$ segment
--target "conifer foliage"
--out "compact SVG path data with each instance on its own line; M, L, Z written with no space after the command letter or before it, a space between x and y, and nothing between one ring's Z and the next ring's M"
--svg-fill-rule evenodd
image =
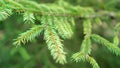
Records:
M49 4L45 3L46 4L39 4L33 1L25 0L1 0L0 3L0 21L4 20L11 16L13 14L17 13L23 15L23 21L28 24L31 24L32 26L30 29L25 32L21 33L15 40L13 44L19 46L17 45L25 44L29 41L31 41L33 40L42 33L43 35L44 33L44 40L46 41L48 48L50 51L52 56L55 61L61 64L63 64L67 63L66 56L67 53L65 52L63 42L62 44L62 40L72 38L73 33L74 35L73 29L75 26L75 19L81 17L85 18L84 19L83 24L83 32L85 35L81 45L80 51L79 51L71 56L72 60L76 62L83 61L89 62L93 67L94 68L99 68L99 66L94 58L89 55L91 54L92 42L93 40L98 43L101 44L106 47L111 52L119 56L120 54L120 48L118 47L119 43L119 38L118 38L120 27L120 23L117 24L114 30L115 36L113 39L113 42L111 42L100 36L96 34L92 34L92 26L94 23L92 22L95 22L101 24L101 20L97 17L93 18L91 18L92 16L90 15L95 14L95 13L93 9L88 7L74 6L62 0L58 0L57 2ZM38 24L36 24L36 20L38 20L39 18L40 23Z

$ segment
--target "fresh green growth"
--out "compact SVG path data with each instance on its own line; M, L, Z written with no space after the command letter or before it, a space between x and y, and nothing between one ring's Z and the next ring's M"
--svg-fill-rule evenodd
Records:
M117 55L120 55L120 48L118 47L119 43L119 38L120 23L117 24L114 30L115 35L113 39L113 43L100 36L96 34L92 34L92 27L94 23L93 22L100 24L101 24L101 20L99 17L95 16L94 17L95 13L93 9L89 7L73 6L70 4L62 0L58 0L57 2L53 3L51 3L39 4L33 1L25 0L2 0L0 4L0 21L6 19L13 14L18 13L22 15L23 15L23 21L27 24L31 24L32 26L30 29L25 32L20 34L16 40L15 38L14 45L19 45L19 46L23 44L25 45L28 42L33 40L38 36L41 34L44 34L44 40L46 41L48 49L49 49L52 56L55 61L61 64L63 64L67 63L66 56L67 52L66 54L64 46L61 40L73 38L72 37L74 33L73 29L75 26L75 19L78 18L83 18L83 28L84 38L82 42L80 50L76 53L72 55L72 60L76 62L83 61L89 62L92 66L94 68L100 68L96 61L93 57L90 56L92 49L92 42L93 40L98 43L101 44L106 47L111 52ZM36 23L36 21L37 20L41 23ZM24 51L23 48L22 51ZM40 18L39 20L37 19Z

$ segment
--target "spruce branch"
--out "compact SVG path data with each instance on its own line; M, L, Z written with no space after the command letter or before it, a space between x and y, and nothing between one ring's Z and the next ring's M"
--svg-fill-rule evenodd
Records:
M66 38L71 38L73 34L73 31L71 26L66 17L54 17L54 21L53 19L55 27L55 28L61 37L65 39Z
M39 4L33 1L27 0L20 0L17 2L21 4L25 7L28 7L29 8L30 7L34 9L38 9L39 11L40 7ZM30 6L28 6L28 5L29 5Z
M7 4L7 7L13 9L13 13L18 12L23 12L23 13L28 11L33 13L37 15L39 14L40 15L46 15L57 16L74 17L89 18L93 18L107 16L112 17L110 16L117 17L119 18L120 16L120 12L112 12L106 11L94 12L94 9L93 9L89 7L73 6L68 3L64 1L62 1L62 6L61 6L58 4L39 4L33 1L25 0L14 1L12 0L2 0L6 3L4 4ZM2 3L1 3L1 5L5 5ZM4 6L0 6L2 7ZM61 11L63 12L60 12Z
M2 5L12 9L16 9L19 10L24 8L23 5L15 1L11 0L4 0L4 3L6 4Z
M91 57L88 55L87 54L86 58L89 63L94 67L92 68L100 68L96 61L93 57Z
M84 20L83 24L84 32L85 36L86 34L86 37L90 37L92 31L92 27L91 20L90 19L85 19L87 20Z
M92 34L92 39L96 42L101 44L107 47L109 51L117 55L120 55L120 48L116 46L112 43L100 36L96 34Z
M82 61L85 62L86 61L85 54L81 52L76 52L78 53L73 54L71 58L72 58L73 61L78 62Z
M86 54L90 54L91 52L91 46L92 48L91 43L91 39L89 38L87 38L83 40L82 43L81 47L80 52L82 52Z
M85 36L83 42L82 40L81 50L80 51L86 54L90 54L91 52L91 38L90 40L92 29L92 25L90 19L86 19L83 23L84 32Z
M92 66L94 68L100 68L98 64L97 63L94 58L93 58L88 55L81 52L78 52L72 55L72 60L74 60L76 62L81 62L81 61L85 62L85 61L89 62Z
M42 16L40 21L42 25L37 25L33 27L29 30L21 34L20 35L13 44L18 45L24 44L29 41L31 41L37 37L44 29L44 38L48 46L49 51L50 49L51 54L56 61L57 62L61 64L63 64L67 62L66 59L66 52L64 52L64 50L63 45L59 36L59 35L63 38L71 38L73 34L73 32L72 27L75 26L74 18L77 17L85 18L84 22L83 23L83 27L85 36L83 41L82 42L81 48L80 51L72 55L72 59L77 62L80 61L86 61L90 63L93 67L94 68L99 68L99 67L96 61L91 57L89 55L91 52L91 38L97 42L104 45L105 46L113 53L117 54L115 55L120 55L120 49L117 45L119 44L118 31L120 28L120 24L118 24L115 28L116 33L112 43L98 35L94 34L92 34L92 26L91 19L94 18L95 18L96 23L102 24L101 23L100 17L102 17L106 15L109 16L116 16L117 18L117 13L113 14L113 15L109 12L101 12L103 13L96 12L95 14L94 9L88 7L74 6L73 6L66 2L62 1L59 2L59 4L39 4L33 1L25 0L13 1L15 0L3 0L0 4L0 21L5 19L9 17L13 13L18 12L22 14L22 13L24 14L23 17L25 22L27 23L31 23L35 24L35 19L34 15L38 17ZM120 15L119 13L118 17ZM115 45L117 46L114 46Z
M46 27L44 30L44 39L45 39L48 46L49 51L50 50L51 54L53 57L53 59L57 60L55 61L61 64L65 64L67 62L66 59L66 55L65 57L66 52L64 52L63 45L61 42L61 40L55 30L53 24L53 18L50 16L43 16L41 19L42 26L43 25L47 26Z
M33 1L23 0L16 1L10 0L4 0L5 2L8 6L6 7L13 9L13 12L24 12L22 13L27 12L31 12L38 15L38 14L41 15L45 15L58 16L62 16L69 17L67 16L74 17L86 17L87 15L87 18L89 14L93 14L94 10L90 8L84 9L85 8L78 6L80 7L76 6L76 7L70 5L70 4L66 6L71 6L71 8L67 8L64 4L64 6L60 6L57 4L39 4ZM62 1L65 3L67 2Z
M25 32L20 34L20 35L16 40L15 38L15 42L12 44L17 45L21 45L23 43L24 44L29 41L33 41L31 40L35 39L35 37L39 35L42 31L44 27L40 25L37 25L33 27L29 30Z
M93 67L94 68L99 68L98 64L97 63L94 58L90 57L89 55L91 52L91 37L90 39L92 30L92 24L90 19L86 19L83 23L84 32L85 36L83 41L82 42L81 48L80 51L72 55L72 59L77 62L80 61L84 61L85 62L86 61L90 63Z
M63 43L62 45L61 40L57 34L54 30L54 29L48 26L47 26L45 31L44 34L44 39L45 39L48 46L48 48L51 52L51 55L54 57L52 58L56 60L56 62L60 62L58 63L62 64L66 63L66 55L65 57L66 52L63 51Z

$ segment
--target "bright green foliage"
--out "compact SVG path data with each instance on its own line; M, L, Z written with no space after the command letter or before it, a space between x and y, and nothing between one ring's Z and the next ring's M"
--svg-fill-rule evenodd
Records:
M119 23L115 26L114 31L114 35L115 35L113 39L113 41L114 45L118 46L119 44L119 35L120 27L120 23Z
M92 28L92 24L90 20L91 19L88 19L83 22L84 34L87 36L85 37L89 37L91 34L92 29L91 31Z
M72 28L70 24L67 19L67 17L61 18L63 17L57 17L59 18L54 17L54 21L55 27L57 31L62 38L70 38L73 34Z
M98 43L99 43L107 47L111 52L117 54L115 55L120 55L120 48L119 48L112 43L100 36L95 34L93 34L92 37L92 39Z
M85 56L87 57L87 61L94 67L92 68L100 68L94 58L93 58L89 56Z
M119 43L119 36L120 23L116 25L115 30L115 36L112 43L100 36L96 34L92 34L92 27L94 23L93 22L100 24L101 24L101 19L98 17L94 15L96 14L95 12L92 8L88 7L74 6L62 0L59 0L54 3L51 3L39 4L33 1L25 0L2 0L0 4L0 21L3 20L4 20L13 14L18 13L22 15L23 15L23 21L27 24L35 25L25 32L20 34L17 39L15 39L14 45L18 45L25 44L29 41L31 41L41 34L43 34L40 32L44 32L43 35L51 54L52 55L54 60L59 63L62 64L63 64L67 63L66 59L66 55L67 53L63 50L66 49L62 46L64 46L62 43L62 39L68 39L72 38L74 31L73 33L73 29L75 26L75 19L78 18L83 18L83 28L84 38L82 42L80 50L76 53L72 55L73 62L74 61L76 62L81 61L85 61L89 62L92 66L94 68L100 68L95 60L95 59L90 56L91 52L92 44L92 39L96 42L101 44L107 47L109 51L116 54L116 55L120 55L120 48L118 47ZM25 52L22 48L20 51L20 52L23 56L22 52L26 53ZM29 56L27 56L23 57L25 58L27 57L29 60ZM36 23L36 21L39 21L39 23Z
M58 62L62 64L66 63L66 58L65 54L66 54L63 50L63 43L62 45L61 40L57 34L54 30L55 29L53 29L48 26L47 25L45 32L44 36L45 34L45 38L43 39L45 39L48 46L48 48L51 52L51 56L52 55L55 60L56 58L56 62Z
M76 62L81 61L85 61L86 57L85 59L85 54L81 52L76 52L78 53L73 54L72 58L74 59L72 60Z
M86 61L90 63L93 67L94 68L100 68L94 58L90 57L89 55L85 55L85 54L81 52L78 52L76 53L71 57L75 59L73 60L77 62L81 61L85 62Z
M25 23L34 23L35 18L33 13L27 12L25 12L23 16Z
M0 21L3 20L4 20L9 17L12 13L12 10L10 9L4 8L0 8Z
M43 29L43 26L39 25L37 25L33 27L29 30L21 34L20 35L16 40L14 43L16 45L21 45L21 43L25 44L26 42L31 41L34 39L35 39L35 37L39 35Z
M53 57L53 59L57 60L55 61L61 63L62 64L66 63L66 58L65 54L66 54L63 49L63 43L62 45L61 40L56 32L54 28L55 27L51 25L53 25L53 20L51 19L54 19L50 17L52 16L43 16L42 19L42 24L46 26L45 27L44 31L45 29L44 34L44 39L45 39L48 46L48 48L51 52L51 54ZM56 23L55 21L54 23Z
M90 40L92 29L92 24L90 19L86 19L83 23L84 32L85 36L83 41L81 47L80 51L72 55L72 59L77 62L80 61L86 61L90 63L93 67L94 68L99 68L99 67L97 63L94 59L95 58L90 57L89 55L91 52L91 38Z
M117 46L119 45L119 37L116 35L113 40L113 44Z
M86 54L90 54L91 50L91 39L89 38L87 38L83 40L81 47L81 52L85 53Z

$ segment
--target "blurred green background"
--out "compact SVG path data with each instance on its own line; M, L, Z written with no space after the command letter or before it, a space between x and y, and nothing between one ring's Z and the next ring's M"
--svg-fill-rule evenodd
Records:
M27 30L31 26L30 24L26 24L23 22L23 18L22 16L17 14L13 14L11 17L3 21L0 21L0 68L92 68L92 67L89 63L83 62L76 63L72 61L71 60L71 55L76 52L79 51L80 47L82 41L84 36L82 30L82 24L81 19L76 19L76 26L74 32L75 32L73 38L69 39L65 39L64 43L66 51L68 52L67 57L68 63L64 65L57 64L52 58L45 42L42 35L36 38L32 43L30 42L25 45L22 45L22 47L17 47L13 45L13 43L14 39L18 37L19 34ZM92 54L91 54L96 60L101 68L120 68L120 57L110 53L105 47L102 47L102 46L95 43L93 43L92 48ZM119 12L120 10L120 0L65 0L68 2L73 5L79 5L85 7L92 7L97 12L102 11ZM114 25L118 23L120 20L118 17L104 16L102 17L101 18L103 23L101 26L96 24L93 24L93 33L96 33L104 37L110 41L112 41L114 35L113 33L113 29ZM54 3L55 0L33 0L39 3Z

